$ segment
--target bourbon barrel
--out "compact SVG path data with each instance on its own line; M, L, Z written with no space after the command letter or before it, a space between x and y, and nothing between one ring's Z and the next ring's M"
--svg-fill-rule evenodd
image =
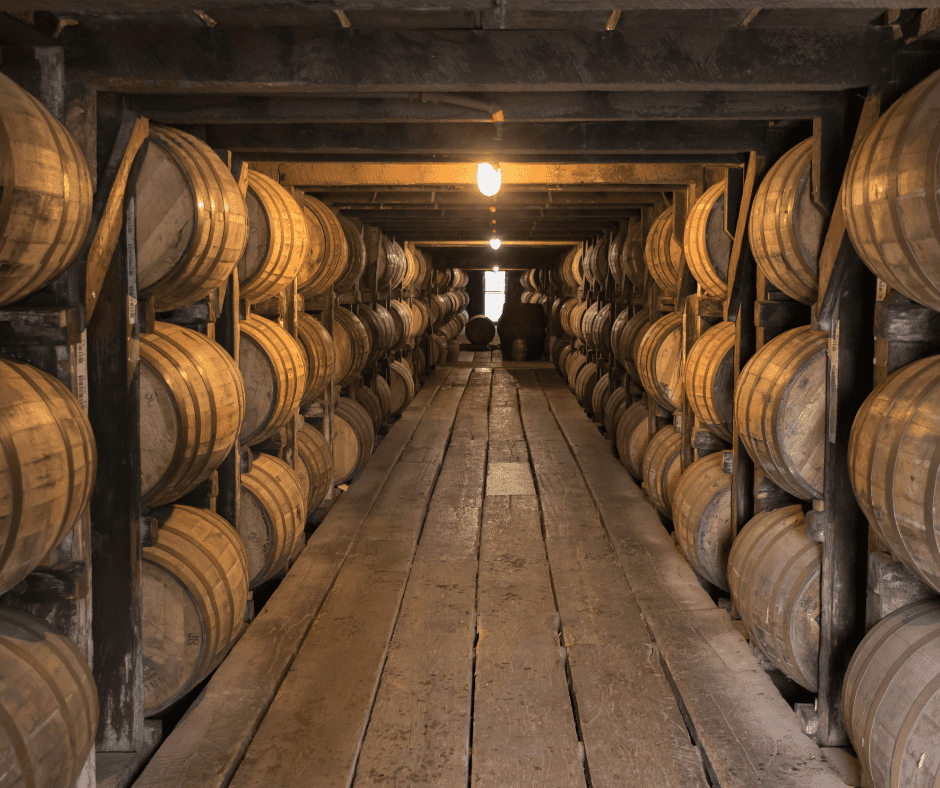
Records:
M330 208L318 200L308 195L304 198L303 211L307 226L307 255L297 277L298 291L306 298L313 298L328 291L343 274L348 263L349 249L346 235L337 217Z
M668 518L673 518L673 504L677 488L682 471L681 464L681 433L669 424L657 432L650 440L643 458L642 475L643 485L655 509Z
M587 361L581 368L576 377L574 384L574 391L576 398L581 406L586 409L590 408L591 399L599 377L598 367L596 362Z
M338 386L348 386L361 375L370 354L370 341L368 333L359 318L351 311L344 307L339 307L334 310L333 340L335 352L335 362L334 373L335 381Z
M727 294L727 282L733 239L725 229L725 206L726 182L722 181L707 189L694 203L686 220L683 245L690 272L706 294L715 298L724 299Z
M323 393L334 376L335 360L335 352L331 336L317 319L306 313L300 311L297 316L297 330L299 344L304 353L306 361L306 378L300 402L301 405L308 405Z
M621 462L635 480L640 481L643 475L643 461L649 442L648 411L648 405L645 400L640 400L626 408L616 428L616 443L619 457Z
M750 456L779 487L804 500L822 498L824 446L826 373L828 336L807 326L790 330L772 340L754 355L741 372L735 396L735 414L741 439Z
M409 306L400 300L394 299L389 302L388 311L392 319L394 329L393 336L394 340L390 349L393 353L404 349L411 337L411 324L412 314Z
M244 619L248 590L248 564L245 550L237 533L224 519L211 511L187 506L175 505L162 514L156 544L144 548L141 574L143 619L144 713L148 717L162 712L181 698L210 672L229 648Z
M140 424L142 496L147 507L173 502L193 489L217 468L238 440L246 413L246 394L239 368L223 348L200 333L174 325L157 322L154 334L142 334L140 338ZM244 354L245 343L243 335L241 346Z
M607 400L609 398L611 385L610 373L605 373L599 377L591 395L589 406L589 410L593 416L594 421L602 422Z
M609 434L613 435L617 434L618 426L627 406L628 391L624 386L620 386L612 391L605 404L603 415L603 422L605 429Z
M496 330L495 324L485 315L475 315L469 319L465 329L466 336L469 343L479 346L487 346L495 336Z
M295 471L306 491L306 515L311 514L324 500L332 484L333 467L332 462L332 450L330 444L319 430L305 421L297 431Z
M820 594L822 545L806 537L804 513L799 505L761 512L749 521L735 539L728 562L728 576L732 598L751 636L776 667L800 685L815 692L818 681Z
M340 275L334 284L334 290L338 293L345 293L353 290L365 271L367 261L365 244L361 233L351 221L342 215L336 215L346 239L348 252L345 264Z
M389 365L390 377L389 386L391 394L391 415L400 415L413 399L416 392L416 386L412 371L402 361L394 361Z
M392 317L382 304L376 303L371 306L363 305L357 315L367 332L369 341L369 352L365 366L370 366L374 364L392 348L394 341L394 323Z
M550 357L553 364L560 374L563 371L562 356L566 351L570 354L571 348L571 341L566 337L558 337L552 345L550 351Z
M731 428L734 400L734 358L735 324L723 321L705 331L689 351L684 371L685 377L684 386L691 408L700 421L710 432L727 441L731 441Z
M650 326L649 309L641 308L623 324L618 335L612 328L611 342L613 353L634 380L640 381L639 372L637 366L640 345Z
M61 382L31 365L0 359L0 503L0 594L24 579L66 535L88 504L96 474L96 445L89 421L77 399Z
M682 251L681 246L675 237L675 206L670 206L654 220L647 237L645 249L645 260L650 273L655 281L667 296L673 296L678 289Z
M355 480L360 475L373 451L375 439L375 434L368 414L357 402L342 396L338 402L334 413L333 426L333 452L334 484L342 484Z
M414 340L422 336L428 330L430 322L430 318L427 305L421 300L417 298L413 298L410 305L412 313L412 339Z
M678 406L682 388L682 315L678 313L669 313L652 324L642 338L637 355L637 367L641 383L653 399L669 411L674 411Z

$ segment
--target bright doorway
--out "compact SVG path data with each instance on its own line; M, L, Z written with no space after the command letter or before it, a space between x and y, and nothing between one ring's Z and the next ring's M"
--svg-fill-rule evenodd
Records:
M502 313L506 296L506 271L484 271L484 315L496 323Z

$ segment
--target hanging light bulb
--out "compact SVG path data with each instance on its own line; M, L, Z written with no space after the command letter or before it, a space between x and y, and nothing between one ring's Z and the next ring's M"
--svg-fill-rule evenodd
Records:
M492 270L494 271L492 272L499 272L499 267L498 265L494 265Z
M497 250L501 247L501 242L499 238L494 237L490 239L489 243L493 250Z
M499 191L501 183L501 170L489 163L479 163L476 178L478 187L481 193L486 196L493 196Z

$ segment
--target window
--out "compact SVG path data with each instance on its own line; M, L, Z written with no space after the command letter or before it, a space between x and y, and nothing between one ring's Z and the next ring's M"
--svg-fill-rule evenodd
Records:
M506 273L502 271L496 272L487 270L484 274L484 315L494 322L498 320L501 315L505 301L506 279Z

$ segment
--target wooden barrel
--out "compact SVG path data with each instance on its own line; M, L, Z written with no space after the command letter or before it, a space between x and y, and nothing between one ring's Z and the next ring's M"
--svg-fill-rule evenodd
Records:
M684 373L685 391L692 409L700 421L710 432L727 441L731 441L731 428L734 400L734 358L735 324L726 321L719 323L705 331L691 349L687 357Z
M751 636L776 667L802 686L815 692L818 684L820 585L823 546L806 537L804 515L799 504L760 513L747 523L735 540L728 561L728 578L732 598Z
M678 313L669 313L652 324L641 340L637 354L637 369L641 383L653 399L669 411L674 411L678 406L682 388L682 315Z
M245 550L237 532L220 516L208 510L176 505L159 513L160 525L156 543L143 549L141 584L143 626L144 714L149 717L167 709L207 676L230 647L243 622L248 598L248 563Z
M465 329L466 336L469 343L479 346L487 346L495 336L496 330L495 324L487 316L480 314L470 318Z
M603 414L603 423L607 432L612 435L616 434L620 420L623 416L627 407L627 401L628 393L625 387L621 386L612 391L606 402Z
M445 362L447 353L447 340L441 334L435 333L431 335L429 348L430 352L430 364L435 367Z
M583 300L574 298L566 301L561 310L561 318L562 328L568 336L574 339L584 339L581 330L581 325L587 305Z
M625 409L616 429L616 444L619 457L621 462L633 478L639 481L643 478L643 461L649 442L648 405L644 399L634 403Z
M583 367L587 362L587 357L581 350L576 350L569 355L566 363L565 376L569 387L573 390L579 373Z
M389 366L390 376L389 385L391 396L391 415L399 416L414 398L416 391L415 381L411 370L403 363L399 361L393 361Z
M379 400L381 406L382 420L383 424L391 415L392 399L391 388L388 381L383 376L376 376L373 380L374 390Z
M272 321L256 315L240 321L239 368L245 383L247 405L245 419L239 437L241 444L255 445L275 435L290 419L300 404L307 378L306 355L300 344L286 331Z
M692 274L707 295L721 299L727 297L727 280L732 248L733 238L725 229L725 204L726 182L722 181L709 188L695 201L686 220L683 243L687 263Z
M96 445L89 421L77 399L60 381L30 365L0 358L0 505L0 593L7 591L29 574L66 535L88 504L96 474Z
M940 90L940 72L936 72L894 103L866 136L847 171L842 197L847 230L854 247L869 268L892 287L914 301L940 311L940 271L936 265L940 255L940 239L934 182L938 165L938 151L933 138L937 124L937 97Z
M407 271L407 260L402 247L396 242L392 241L383 235L381 240L384 257L384 265L379 265L378 280L379 290L391 290L399 287Z
M649 309L643 308L638 310L623 325L615 341L613 328L611 341L613 353L634 380L640 381L637 361L639 354L640 345L650 326Z
M299 344L305 355L306 361L306 378L300 404L304 406L311 404L315 399L323 394L329 382L333 379L335 370L335 352L332 338L319 321L305 312L297 312L297 328Z
M416 390L421 388L421 380L428 370L428 364L426 355L421 347L417 347L413 349L411 356L411 364ZM447 355L450 356L452 351L450 343L448 347ZM459 356L459 347L455 354L455 361L458 354Z
M643 222L639 219L633 219L630 223L621 252L621 265L626 275L632 282L634 287L642 292L644 288L646 268L645 261L645 247L643 235Z
M427 305L418 298L413 298L410 305L412 313L412 339L415 340L421 336L428 330L430 323L430 318Z
M140 417L142 494L145 505L154 506L171 502L193 489L217 468L238 440L246 414L246 394L241 375L232 358L222 347L197 332L171 324L157 322L154 333L140 335ZM240 344L244 354L244 336Z
M609 373L605 373L599 377L591 395L590 408L594 421L602 422L604 412L607 400L610 396L611 382Z
M0 773L3 785L27 788L73 788L95 741L99 712L98 696L91 670L83 655L71 640L55 632L39 618L29 614L0 607L0 663L4 682L0 711L4 722L0 742Z
M241 488L238 533L246 550L249 585L250 590L271 578L284 569L297 544L297 539L302 539L308 504L309 489L294 470L279 458L266 454L256 454L250 472L241 474Z
M365 367L374 365L378 359L388 353L393 344L395 327L392 317L382 304L376 303L371 306L362 304L357 315L367 332L369 341L369 354L366 361Z
M731 518L731 475L724 472L722 466L724 452L716 452L695 461L684 470L677 485L673 505L673 517L680 550L697 573L718 588L728 591L728 556L732 543Z
M345 397L341 397L334 412L332 453L333 451L334 484L339 485L355 480L360 475L373 451L375 439L375 434L368 413L357 403Z
M333 339L335 354L334 380L339 387L349 385L361 375L370 354L370 341L366 329L358 317L346 307L339 307L334 310Z
M876 624L861 642L850 662L843 687L843 705L845 726L866 775L870 776L874 788L916 788L936 786L940 781L940 750L937 746L937 721L940 717L940 684L938 666L940 662L940 601L932 599L905 606L893 612Z
M306 515L313 513L325 498L332 484L333 467L332 450L330 444L319 430L305 421L297 432L296 445L296 457L294 469L306 494Z
M49 282L66 268L78 254L88 232L92 210L92 188L88 166L78 146L62 125L33 97L4 75L0 74L0 145L3 173L0 179L0 307L18 301Z
M643 486L655 508L666 517L672 518L675 494L682 471L681 464L681 433L668 425L658 431L650 440L643 459L642 474Z
M384 420L384 416L378 394L366 385L357 385L350 388L350 397L363 407L368 414L372 422L374 430L378 432ZM412 368L416 378L418 371L412 363Z
M599 378L598 366L595 362L587 361L581 368L578 373L574 383L574 391L576 398L583 408L589 409L594 390Z
M238 262L239 294L241 298L251 302L258 302L278 295L298 275L307 253L307 225L301 208L290 193L271 178L256 171L248 169L246 202L248 225L248 238L244 253Z
M308 195L304 198L303 209L307 227L308 244L306 257L297 278L299 293L307 298L313 298L329 290L343 274L348 264L349 254L348 241L336 214L320 201Z
M339 276L334 284L334 290L338 293L345 293L353 290L365 271L367 261L365 244L361 233L350 220L343 216L336 215L345 236L348 250L347 260Z
M790 330L772 340L754 355L741 372L735 394L735 414L741 439L750 456L779 487L801 499L822 498L824 448L826 375L828 336L807 326Z
M612 328L611 307L609 303L596 305L593 316L589 326L585 325L585 335L588 340L588 346L604 356L611 354L611 334Z
M671 297L677 292L682 258L682 249L675 237L675 206L671 206L654 220L646 240L645 259L650 274L666 296Z
M597 315L599 305L597 301L589 303L585 311L581 323L581 330L583 334L585 343L588 349L593 351L597 350L594 333L594 321Z
M393 298L389 303L388 311L391 316L394 327L394 341L391 347L391 351L394 352L402 350L408 342L411 337L411 322L412 314L409 306L401 301Z
M557 370L561 373L564 368L562 361L562 355L567 351L569 354L571 350L571 343L569 339L565 338L558 338L553 344L550 350L550 357Z
M145 150L135 188L136 202L136 237L139 286L142 294L153 296L157 312L169 310L197 302L224 284L244 253L248 239L248 211L245 200L229 169L209 146L191 135L170 128L151 125L149 143Z
M812 160L812 139L807 139L783 155L766 175L756 192L749 217L749 235L752 252L759 267L770 282L793 299L811 305L817 300L818 276L818 261L829 216L813 202L811 178Z
M936 590L940 591L940 523L937 516L937 491L940 480L937 458L940 451L940 434L936 426L940 405L940 356L933 356L903 367L892 374L868 396L854 420L849 443L849 472L854 494L870 523L895 556Z

